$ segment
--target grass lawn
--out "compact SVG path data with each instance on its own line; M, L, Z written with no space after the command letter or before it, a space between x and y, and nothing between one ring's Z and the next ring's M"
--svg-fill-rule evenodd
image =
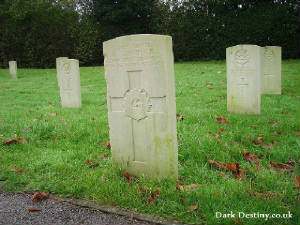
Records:
M300 60L283 61L282 76L282 95L262 95L261 115L240 115L226 112L226 69L224 61L180 63L175 64L177 114L184 114L184 120L177 120L179 150L178 148L180 185L203 184L196 189L184 191L176 189L176 181L167 179L160 181L141 178L128 182L121 171L112 169L110 151L103 142L109 141L106 101L106 87L103 67L80 68L83 107L79 109L69 109L61 108L55 69L18 69L19 80L12 80L7 70L0 68L0 185L6 190L14 191L29 190L40 190L64 196L93 199L100 204L109 204L148 214L157 215L192 223L213 225L218 224L238 224L232 218L216 218L216 212L227 213L233 212L279 214L293 213L292 219L276 218L270 219L238 218L244 224L299 224L300 213L299 200L299 190L295 183L295 178L300 175L299 163L300 99ZM237 162L242 170L246 170L246 176L237 180L230 171L220 171L210 165L206 159L229 163ZM270 161L283 163L289 160L294 160L294 171L280 172L268 167ZM140 192L137 183L144 189L154 190L159 189L160 195L151 204L147 203L148 195ZM259 157L262 168L245 160L242 153L243 149ZM19 143L8 145L2 144L5 140L22 136L29 143ZM85 163L88 158L94 163L99 163L99 167L91 168ZM226 118L228 124L217 123L216 117ZM19 169L24 171L15 173L14 169Z

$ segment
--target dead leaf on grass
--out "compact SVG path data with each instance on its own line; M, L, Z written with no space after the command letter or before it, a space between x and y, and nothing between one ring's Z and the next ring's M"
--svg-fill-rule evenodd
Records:
M123 176L129 181L131 181L133 176L130 174L126 172L127 173L123 173Z
M16 168L12 168L11 171L18 173L24 173L24 170Z
M32 200L32 201L37 200L44 200L49 198L49 194L45 192L37 192L33 195Z
M184 115L182 114L176 114L177 119L181 121L184 120Z
M263 139L263 135L259 135L257 138L252 141L255 145L257 145L261 146L264 140Z
M190 205L187 210L187 212L196 211L194 210L198 209L198 205L196 204L194 205Z
M268 168L272 168L279 172L286 172L293 171L295 169L294 164L293 162L289 161L288 161L284 163L274 162L272 160L268 166Z
M111 145L109 141L108 141L104 142L104 143L106 147L106 148L110 150L111 149Z
M30 212L33 212L42 211L39 209L31 207L29 207L26 209Z
M225 118L221 117L217 117L217 119L216 117L217 123L228 124L227 120Z
M99 166L99 163L93 163L91 160L87 159L86 161L86 165L87 163L89 167L94 168Z
M260 162L258 158L255 154L251 154L244 149L242 151L243 156L245 160L251 162L249 163L253 163L259 167L261 167Z

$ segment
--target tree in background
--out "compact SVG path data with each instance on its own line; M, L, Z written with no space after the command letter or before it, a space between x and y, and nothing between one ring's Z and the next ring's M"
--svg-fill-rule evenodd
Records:
M142 33L149 33L171 35L173 39L173 48L176 61L184 61L218 59L225 59L225 48L238 44L275 45L282 46L284 58L299 58L299 0L142 0L9 0L0 0L0 66L6 67L9 60L17 60L20 67L55 67L55 57L66 56L79 59L82 66L99 65L103 63L102 42L118 36Z

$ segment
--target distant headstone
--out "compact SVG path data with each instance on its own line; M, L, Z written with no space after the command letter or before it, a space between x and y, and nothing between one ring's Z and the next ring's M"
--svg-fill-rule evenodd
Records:
M58 68L59 70L58 63L61 59L62 60L68 59L68 57L60 57L56 58L56 65L57 75L58 85L60 88L61 81L61 77L58 76L62 74L63 73L59 73Z
M107 83L107 102L113 165L133 175L153 177L159 179L165 177L177 178L178 174L178 161L177 144L175 87L173 61L172 40L170 36L144 34L120 37L104 42L103 47L104 57L105 75Z
M9 61L9 71L12 78L17 79L17 62L15 61Z
M267 46L262 48L263 49L262 54L263 61L262 66L262 94L281 94L281 47L277 46Z
M235 45L237 46L230 47L226 49L227 78L227 110L230 112L245 114L260 114L261 102L261 47L254 45Z
M59 84L61 100L62 107L74 108L78 108L81 107L81 97L80 78L79 65L79 61L75 59L62 59L57 61L58 82Z

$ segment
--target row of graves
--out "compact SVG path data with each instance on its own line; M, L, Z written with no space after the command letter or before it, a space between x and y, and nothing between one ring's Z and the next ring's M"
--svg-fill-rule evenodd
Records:
M141 35L132 35L119 37L103 43L105 76L107 85L107 104L113 165L137 176L145 175L149 177L158 178L169 177L178 178L178 162L177 143L174 63L171 36L143 34ZM281 47L273 46L262 47L255 45L237 45L226 49L227 79L227 110L234 113L249 114L260 114L261 104L261 94L281 94ZM81 107L81 98L79 60L61 57L56 59L57 78L60 91L62 107L75 108ZM17 65L15 61L9 61L9 69L12 77L17 79Z

